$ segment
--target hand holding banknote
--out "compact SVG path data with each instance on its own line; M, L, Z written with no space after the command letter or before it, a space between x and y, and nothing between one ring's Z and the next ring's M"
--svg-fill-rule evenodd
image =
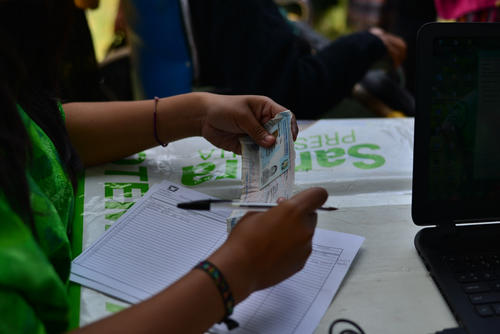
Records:
M209 258L214 263L223 271L229 282L239 282L232 285L235 298L238 302L253 292L271 286L279 282L300 270L304 265L312 250L312 240L317 220L316 210L325 202L328 197L326 190L322 188L310 188L282 202L276 207L264 212L246 214L233 229L224 245Z
M243 186L240 199L241 202L251 202L274 203L280 198L288 198L292 195L294 183L295 157L294 143L295 137L293 127L295 123L293 115L290 111L285 111L278 114L273 118L264 124L266 131L273 134L275 141L273 145L269 147L263 147L256 144L252 137L245 136L240 138L242 150L242 180ZM229 232L246 212L242 210L236 210L231 213L227 220L227 228Z
M207 106L206 117L202 120L201 129L201 135L206 139L216 146L241 155L241 145L239 139L242 135L248 135L256 143L264 147L272 147L275 143L275 137L262 126L264 124L287 109L268 98L261 96L225 96L213 94L205 94L203 97ZM292 114L291 129L294 140L298 133L298 127L294 116Z

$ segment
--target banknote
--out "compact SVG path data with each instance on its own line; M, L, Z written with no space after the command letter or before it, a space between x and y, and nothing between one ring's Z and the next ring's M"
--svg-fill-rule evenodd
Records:
M275 202L279 197L288 198L292 195L295 177L295 154L293 138L291 127L292 113L288 110L277 115L272 119L264 124L265 129L276 138L275 144L269 148L265 148L258 145L248 136L242 137L240 139L242 150L242 192L240 197L240 201L249 202ZM245 214L245 211L239 210L234 210L227 220L228 230L229 232L241 217Z
M265 125L266 130L276 138L275 144L269 148L259 148L259 154L260 176L259 180L260 188L261 190L279 176L289 170L290 154L290 142L292 146L293 143L290 125L290 113L282 115L280 114Z

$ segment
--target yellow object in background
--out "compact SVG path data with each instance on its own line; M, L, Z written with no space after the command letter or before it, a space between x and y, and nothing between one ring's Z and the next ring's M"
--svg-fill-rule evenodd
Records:
M90 31L91 31L96 57L98 62L100 62L105 58L106 52L114 37L114 22L118 8L119 0L113 0L100 1L96 0L75 0L75 4L80 3L92 3L96 2L99 6L95 9L91 10L86 10L86 15Z
M384 117L391 118L398 118L405 117L407 116L403 113L399 111L393 111L389 113Z

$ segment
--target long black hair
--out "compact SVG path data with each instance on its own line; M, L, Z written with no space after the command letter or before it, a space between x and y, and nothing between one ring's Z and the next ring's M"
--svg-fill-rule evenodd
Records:
M67 14L72 3L67 1L15 0L0 0L0 170L0 189L11 206L27 224L32 225L33 221L29 197L29 189L26 177L26 166L30 158L31 146L28 135L17 109L18 105L41 127L53 142L60 156L62 162L71 179L75 189L77 173L81 170L81 164L71 144L55 98L57 94L59 72L58 64L63 48L63 43L70 19Z

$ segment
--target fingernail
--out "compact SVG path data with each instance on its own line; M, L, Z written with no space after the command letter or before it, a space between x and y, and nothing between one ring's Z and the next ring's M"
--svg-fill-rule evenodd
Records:
M275 136L270 135L266 135L264 139L265 142L269 142L269 143L273 142L275 138L273 137Z

